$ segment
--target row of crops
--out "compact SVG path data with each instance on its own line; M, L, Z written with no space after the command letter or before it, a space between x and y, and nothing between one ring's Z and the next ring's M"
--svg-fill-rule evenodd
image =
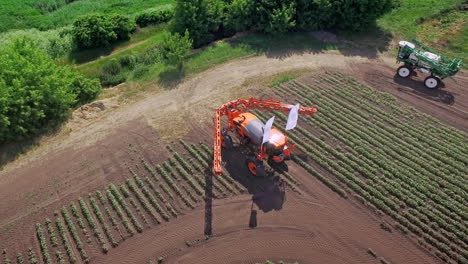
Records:
M467 135L461 131L446 126L408 106L399 104L392 96L365 86L351 78L336 72L327 72L312 80L307 80L307 85L297 79L274 88L277 95L305 106L313 106L319 108L319 114L313 117L301 117L305 122L287 135L293 143L297 144L298 152L303 153L294 158L295 162L340 195L346 198L350 192L360 201L373 208L376 212L390 216L395 222L394 226L403 232L417 234L420 244L430 249L442 260L452 263L467 263L468 255L468 211L466 206L468 198L468 187L466 183L468 172L468 152ZM288 117L281 113L274 113L281 122L285 122ZM324 175L315 170L316 166L324 168L328 173ZM260 118L265 120L271 115L255 112Z
M117 247L127 239L181 215L184 211L195 208L197 204L205 199L206 180L211 171L209 165L212 159L212 150L207 144L189 144L182 140L178 146L181 153L175 150L173 146L166 146L171 155L164 163L156 164L141 158L141 163L129 168L129 177L119 184L111 183L104 189L95 191L79 198L55 211L53 217L46 218L44 222L36 224L35 230L38 243L37 252L33 246L23 253L19 252L14 259L5 249L2 256L3 263L90 263L92 254L99 252L106 253L113 248ZM211 177L212 197L217 199L246 192L246 188L232 178L228 172L219 177ZM287 173L283 175L292 189L297 189L297 181Z

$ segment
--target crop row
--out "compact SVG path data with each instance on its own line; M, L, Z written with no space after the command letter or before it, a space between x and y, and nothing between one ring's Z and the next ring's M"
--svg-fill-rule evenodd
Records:
M438 245L435 247L438 247L440 251L450 252L445 247L437 242L438 243L434 243L434 241L431 242L433 242L432 244ZM385 208L385 203L380 205L381 207ZM386 205L391 205L391 202L387 202L388 204ZM440 240L444 240L444 239L439 237ZM396 207L392 208L395 209L396 209ZM426 240L429 240L427 237ZM356 186L354 187L358 187L360 186ZM413 222L415 222L414 220L413 218ZM363 185L362 187L364 187Z
M86 203L83 198L80 197L79 200L80 207L83 214L89 226L93 231L94 235L98 240L100 246L103 253L107 253L109 249L108 245L107 245L101 232L97 226L93 216L91 214Z
M55 230L53 225L50 219L48 218L46 218L46 226L49 234L50 240L52 247L57 247L58 245L58 241L55 234Z
M347 134L353 133L348 131L348 133Z
M172 179L172 178L167 170L167 168L171 168L170 167L167 163L163 163L163 165L157 165L156 168L157 171L174 192L180 197L185 205L193 209L195 207L194 206L186 197L181 191L178 186Z
M106 194L111 205L114 210L124 226L127 232L132 236L133 236L135 232L133 229L130 225L127 219L124 215L121 208L119 203L115 197L109 189L108 191L107 189Z
M156 209L160 215L162 215L166 222L169 218L166 213L162 210L158 203L145 187L144 195L145 193L146 198L140 194L131 179L126 179L126 183L130 190L137 198L140 202L140 203L148 214L160 225L161 221L151 209L150 203L154 208L158 208L160 210L159 211ZM150 201L148 204L148 200Z
M89 198L90 204L93 210L93 211L97 218L100 223L103 230L111 244L112 247L116 247L118 244L114 238L112 232L110 231L108 226L96 201L95 198L90 195Z
M70 233L74 241L82 259L85 263L89 263L89 258L86 252L77 232L74 224L65 206L62 209L62 215L64 219Z
M72 248L67 237L65 228L62 223L60 218L57 218L56 223L57 228L59 232L65 250L69 258L69 262L72 263L76 263L77 261Z
M156 199L148 189L141 178L137 176L136 175L134 179L138 186L142 191L156 211L160 214L165 221L169 221L169 216L162 208L159 204ZM133 184L130 180L127 180L127 184L133 186L130 188L135 188Z
M43 231L42 226L41 224L37 223L36 226L36 234L39 241L40 249L45 263L48 264L52 263L51 260L47 245L46 240L46 238Z
M206 168L200 172L205 173L210 169L209 163L207 162L211 162L211 158L207 155L202 153L195 145L190 146L182 140L180 140L181 145L188 151L190 155L196 159L196 162L193 162L193 164L199 163L202 168ZM226 174L224 173L219 177L214 177L213 181L213 185L218 189L222 188L218 185L221 185L231 193L236 193L234 189L227 183L226 178Z
M142 233L143 229L141 225L135 217L122 196L114 184L110 184L109 189L113 196L117 201L120 206L125 212L126 215L130 220L138 233Z
M463 144L446 144L442 145L433 143L437 141L440 134L434 135L433 133L429 133L418 126L411 125L407 122L399 122L398 118L381 109L371 106L375 102L372 97L369 97L369 89L358 83L354 82L350 85L346 86L346 82L343 82L341 78L335 78L333 77L329 80L325 78L329 83L343 85L343 87L337 89L341 92L346 92L354 94L352 102L366 105L367 106L365 110L373 112L378 112L386 116L387 121L396 127L404 129L407 133L409 135L418 139L420 144L423 144L431 150L431 152L438 153L438 157L450 162L453 162L445 156L452 157L456 160L464 162L464 165L468 165L468 159L463 155L464 151L459 151L458 146L463 146ZM386 104L391 106L401 108L400 106L396 106L393 104ZM338 96L343 96L345 95L339 92ZM433 123L434 121L432 117L429 122ZM344 99L350 99L347 94ZM367 102L362 98L368 98ZM335 92L338 90L334 89L331 91ZM358 101L354 100L358 96ZM463 166L459 168L463 170ZM408 112L403 114L408 115ZM360 97L355 94L361 95Z
M70 206L72 214L76 219L79 227L82 231L83 234L85 235L87 244L88 243L91 243L92 241L88 231L86 228L82 218L74 202L71 202Z
M464 214L463 210L456 208L458 207L455 203L454 208L449 202L452 198L439 191L434 189L433 185L431 185L429 181L428 184L418 185L417 187L420 192L425 193L432 193L430 199L435 199L435 202L443 204L449 208L449 210L445 210L444 213L456 218L459 217L455 214L452 212L458 212L462 215ZM415 164L406 160L399 153L395 153L387 148L385 152L386 155L394 153L393 156L395 159L395 161L402 160L405 164L412 175L418 175L417 179L421 181L425 179L425 175L429 175L431 178L430 174L421 175L419 171L417 171L410 166ZM340 123L343 125L354 131L350 131L353 133L362 134L361 139L371 141L373 146L377 146L381 145L380 150L384 149L386 143L385 141L379 142L374 141L374 139L382 138L381 133L375 133L379 135L369 138L372 134L365 134L364 132L353 129L346 123ZM351 123L357 125L357 122L357 121L348 115L344 115L346 114L342 112L340 116L345 116L347 120L352 120L356 121L356 123ZM332 120L328 120L328 122L335 122L334 125L338 121L336 117ZM328 115L329 114L325 113L316 119L319 119ZM433 194L438 193L443 196L440 198ZM428 187L429 191L423 189Z
M373 134L368 134L364 131L353 131L353 133L362 134L361 139L369 138L367 140L372 142L372 145L377 146L381 145L383 146L389 141L381 141L386 138L383 136L383 132L374 130L373 133L379 135L368 138ZM415 163L406 159L407 155L401 155L401 152L397 153L394 146L390 146L390 151L387 146L386 154L392 154L395 158L395 160L399 160L408 165L407 169L411 170L411 173L418 175L420 172L413 169L410 165L414 165ZM439 199L435 202L443 203L448 206L451 211L461 212L463 215L463 211L455 208L457 207L453 207L446 201L450 201L452 198L447 196L443 193L440 194L445 196L441 199ZM357 124L358 121L344 112L338 112L339 116L345 116L347 120L355 121L356 123L343 124L344 126L348 126L350 130L350 124ZM425 188L429 188L431 191L431 193L438 193L431 184L425 186ZM371 130L371 125L367 124L366 128ZM422 176L417 179L424 180L426 176ZM323 109L327 110L330 108L323 106ZM338 122L339 120L335 119L331 122ZM432 196L433 199L437 199L437 196ZM428 193L427 191L421 190L420 191ZM423 172L427 169L422 168ZM324 114L322 116L326 116L329 114ZM448 210L446 213L451 214ZM379 141L380 137L383 139ZM418 188L423 188L422 186Z

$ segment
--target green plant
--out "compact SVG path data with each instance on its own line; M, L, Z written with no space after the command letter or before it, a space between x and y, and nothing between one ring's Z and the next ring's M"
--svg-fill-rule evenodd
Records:
M125 54L118 59L119 63L123 68L134 69L137 64L138 60L136 56L137 55L131 54Z
M141 225L135 217L122 196L114 184L110 184L109 187L109 189L117 201L123 209L128 217L129 217L134 226L137 231L137 232L141 233L143 230L143 229Z
M30 264L36 264L38 263L35 252L34 252L32 248L28 248L28 257Z
M61 211L66 224L71 235L76 244L77 249L80 253L82 259L85 263L89 262L89 258L80 239L80 238L73 222L66 208L67 207L63 207Z
M72 34L74 39L74 41L79 48L86 48L106 46L118 39L118 35L115 31L115 26L111 19L110 21L109 16L99 14L92 14L78 17L73 24Z
M69 258L70 263L76 263L77 261L76 256L75 258L74 252L71 246L67 237L65 228L60 218L57 218L56 223L57 228L62 239L62 242L64 246L66 252Z
M52 263L51 260L47 246L46 239L41 224L37 223L36 226L36 234L39 241L40 248L42 253L43 259L46 264L50 264Z
M0 55L0 142L23 139L41 132L48 126L58 123L68 115L69 107L88 101L95 97L101 88L98 82L88 79L66 67L59 66L33 43L25 39L18 39L8 45Z
M107 253L109 249L108 245L107 244L104 239L100 230L97 226L90 212L86 203L83 198L79 197L79 203L83 214L89 225L93 231L96 238L97 238L103 252L103 253Z
M136 28L136 24L134 19L126 15L116 14L109 17L110 22L113 24L113 31L116 35L117 36L117 40L128 40L133 32L134 32Z
M93 209L93 211L101 225L108 239L111 243L112 248L113 247L116 247L118 244L115 240L107 224L95 199L90 195L89 199L90 201L91 206Z
M172 8L166 8L162 9L152 9L146 10L136 16L136 23L141 27L145 27L152 24L158 24L162 23L167 22L174 16L174 9Z
M188 31L187 30L183 36L182 36L177 33L169 35L162 42L160 47L162 58L164 62L171 65L175 65L178 69L182 68L184 60L190 55L193 41L189 37Z
M127 231L131 236L133 236L135 232L134 231L131 227L127 220L125 216L124 216L119 203L115 197L110 190L107 190L106 192L108 199L110 202L114 210L117 214L120 219L121 219L123 224Z

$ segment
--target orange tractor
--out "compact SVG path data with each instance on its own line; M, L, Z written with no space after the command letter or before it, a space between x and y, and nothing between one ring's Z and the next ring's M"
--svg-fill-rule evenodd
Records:
M265 176L265 169L262 161L267 158L276 163L282 163L286 160L290 159L291 153L295 146L289 144L286 136L279 130L272 126L274 117L265 124L253 114L246 111L252 109L286 112L290 112L287 130L293 128L297 121L298 114L311 115L317 112L317 109L312 107L304 107L282 104L277 100L266 100L251 98L247 99L238 99L225 104L216 110L214 118L214 153L213 170L214 174L218 176L222 174L222 165L221 148L231 146L233 142L232 138L229 134L230 131L237 136L241 145L248 145L254 154L246 159L246 164L251 174L258 176ZM221 120L222 116L228 116L228 127L222 129ZM289 126L289 120L292 120L293 125Z

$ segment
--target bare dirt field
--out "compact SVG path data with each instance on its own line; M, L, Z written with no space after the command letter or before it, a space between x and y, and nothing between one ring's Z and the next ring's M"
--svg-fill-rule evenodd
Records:
M173 209L174 213L169 220L157 225L153 213L159 210L154 206L145 210L143 201L139 207L127 199L127 204L119 204L123 211L127 205L130 209L106 236L116 238L118 245L106 254L101 254L99 238L93 238L83 246L93 263L145 263L164 255L169 263L256 263L267 259L293 261L304 263L378 263L382 257L390 263L440 263L438 259L416 242L418 237L395 230L389 232L381 228L382 223L390 222L390 217L380 215L357 201L350 190L341 185L350 197L345 200L292 161L289 170L292 179L284 200L267 191L262 180L246 180L247 170L243 168L243 158L234 152L225 154L225 159L232 158L236 163L225 165L229 175L226 180L213 179L213 206L203 185L207 179L203 172L191 173L190 179L175 177L180 190L163 181L164 171L155 176L144 165L144 160L156 167L175 154L165 148L171 142L196 171L196 154L190 158L187 149L176 141L181 137L192 143L204 142L211 147L211 120L213 109L232 99L251 96L279 97L258 80L285 71L296 70L312 72L303 76L303 81L315 78L314 71L324 69L341 72L375 88L395 95L398 100L463 131L468 131L468 80L466 74L462 74L457 83L447 79L442 90L432 91L425 90L420 76L407 80L395 79L394 72L397 67L386 59L371 60L361 57L347 57L336 54L299 54L278 59L264 56L230 62L191 78L173 89L146 95L144 99L127 104L118 104L116 99L105 100L94 113L85 120L77 113L56 136L43 139L38 146L4 166L0 174L0 249L6 248L10 258L14 258L15 252L26 254L28 247L32 247L40 259L41 252L34 223L43 223L46 216L54 220L54 212L76 200L98 190L103 190L111 183L122 184L132 176L129 167L146 180L145 184L151 187L151 181L159 187L166 184L169 190L156 199L168 214ZM124 219L133 224L130 229L138 230L138 221L143 227L143 231L125 235ZM135 201L141 196L149 203L155 194L149 195L140 190L131 195ZM84 243L92 234L92 227L87 232L80 232L79 236ZM110 200L99 205L104 213L105 207L113 209ZM206 241L204 235L208 228L213 229L213 236ZM55 261L55 251L48 240L50 254ZM191 195L190 190L203 189L204 193ZM79 263L85 261L78 251L74 249ZM323 168L314 165L323 175L330 176ZM117 218L118 214L113 211L105 219ZM260 195L259 201L252 202L252 195ZM166 168L167 173L175 176L175 172ZM267 199L268 206L262 203L261 199ZM68 234L69 243L75 240ZM370 247L377 257L368 252ZM464 242L458 246L464 251ZM106 229L101 223L100 230Z

